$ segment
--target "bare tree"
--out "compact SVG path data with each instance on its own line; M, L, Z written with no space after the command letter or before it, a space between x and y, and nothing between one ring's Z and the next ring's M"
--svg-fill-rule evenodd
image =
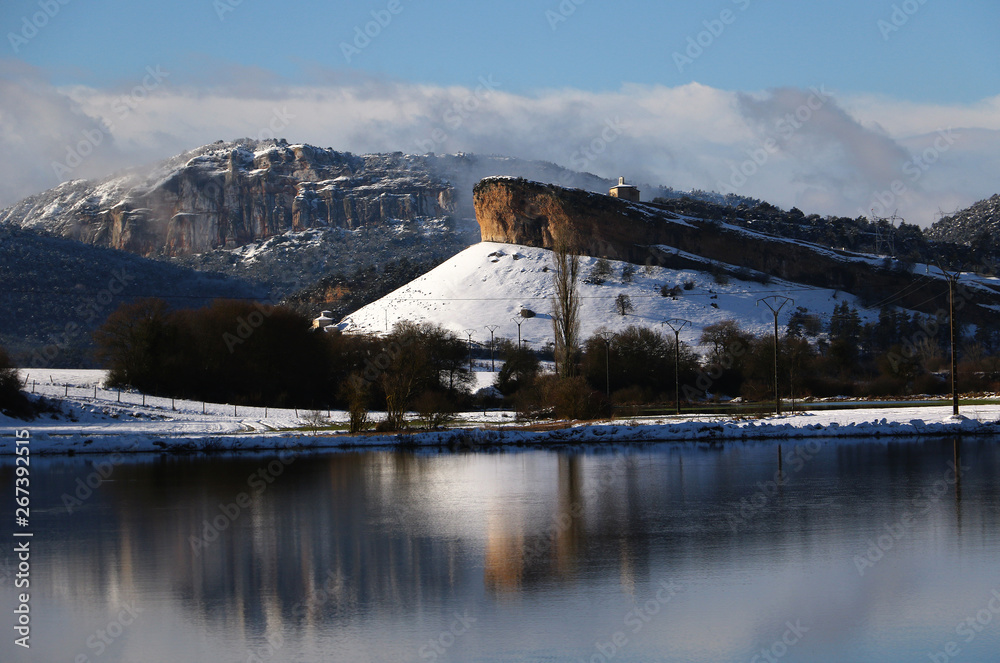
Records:
M578 290L578 282L581 263L580 257L574 253L575 244L571 235L566 232L554 237L553 254L555 265L554 283L555 289L552 314L555 340L555 356L557 373L561 377L571 377L575 375L576 369L574 358L579 344L580 325L579 316L580 300Z
M629 295L624 293L617 295L615 302L616 311L622 316L625 316L634 311L634 306Z
M349 422L349 433L360 433L368 427L368 402L370 394L370 384L358 373L353 373L342 383L341 394L348 402Z

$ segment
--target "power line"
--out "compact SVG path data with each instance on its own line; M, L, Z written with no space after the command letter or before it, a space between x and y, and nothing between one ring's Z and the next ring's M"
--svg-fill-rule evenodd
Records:
M493 297L446 297L432 298L410 297L392 297L391 302L440 301L515 301L538 300L551 300L553 295L543 296ZM701 297L713 297L721 295L737 296L759 294L772 294L790 292L833 290L829 288L811 287L803 287L799 288L788 288L777 290L752 290L733 293L685 293L682 297L686 298ZM667 299L662 294L636 294L628 293L630 298ZM605 300L615 300L618 294L603 296L580 296L579 299Z

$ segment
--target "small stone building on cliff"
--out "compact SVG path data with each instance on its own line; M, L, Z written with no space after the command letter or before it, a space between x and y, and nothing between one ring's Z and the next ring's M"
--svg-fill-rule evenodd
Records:
M633 202L640 202L640 192L638 188L632 185L625 183L625 178L620 176L618 185L610 188L609 195L613 197L620 198Z

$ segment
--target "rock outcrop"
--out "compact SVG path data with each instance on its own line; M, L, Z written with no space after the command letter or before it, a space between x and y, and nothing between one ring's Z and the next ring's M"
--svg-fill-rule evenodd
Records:
M320 227L355 228L377 226L391 219L408 221L423 217L443 217L453 212L453 187L414 163L418 158L400 154L359 156L303 145L289 145L283 141L249 141L208 145L165 164L141 176L131 174L94 185L84 182L69 182L49 192L27 199L5 212L4 220L27 228L38 227L68 238L148 256L181 256L224 247L237 247L287 232Z
M609 196L505 177L484 179L475 186L473 198L483 240L553 249L557 238L565 238L580 254L681 269L717 269L774 277L799 284L844 290L874 304L890 296L893 305L929 313L947 310L947 283L942 279L930 279L922 274L914 274L901 265L866 255L851 253L763 234L711 219L683 218L654 204L630 202ZM996 320L990 306L1000 307L1000 289L976 288L974 297L965 296L966 321Z

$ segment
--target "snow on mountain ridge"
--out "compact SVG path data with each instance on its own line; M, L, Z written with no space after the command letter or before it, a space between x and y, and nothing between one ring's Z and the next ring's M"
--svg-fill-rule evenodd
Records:
M960 244L971 245L975 242L990 239L996 244L996 237L1000 230L1000 193L987 199L982 200L949 216L945 216L931 226L925 233L931 239L950 242Z

